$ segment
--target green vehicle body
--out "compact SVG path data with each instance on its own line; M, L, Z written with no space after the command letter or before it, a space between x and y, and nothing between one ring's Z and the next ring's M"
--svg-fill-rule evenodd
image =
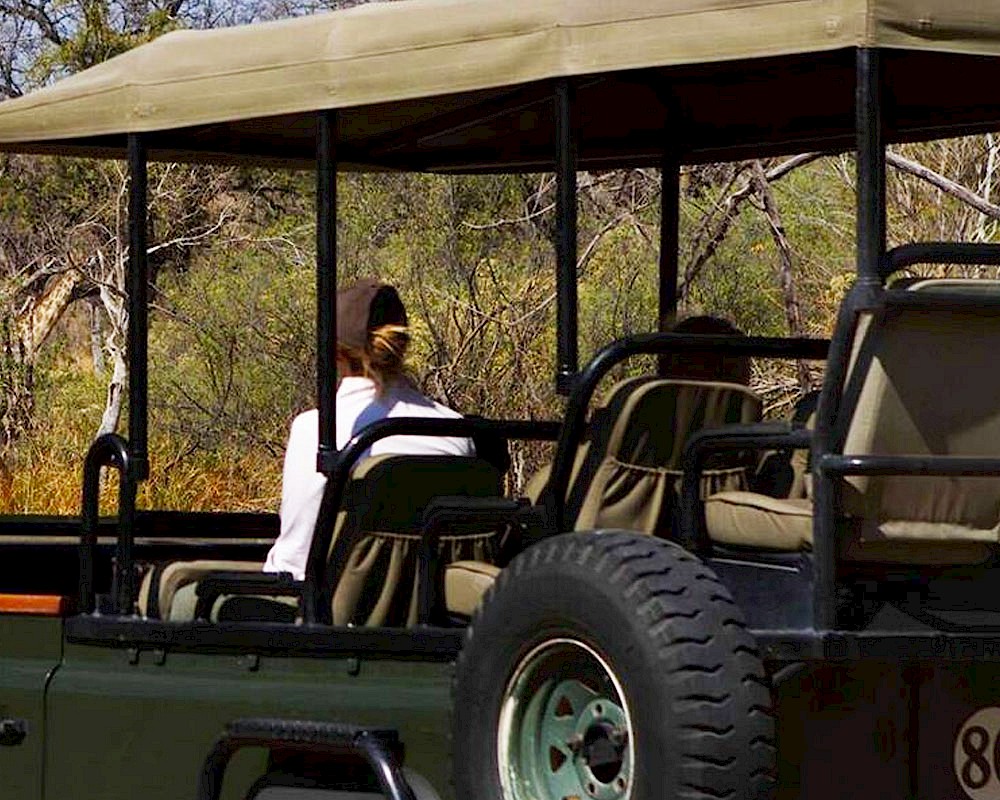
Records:
M0 616L1 667L0 716L27 720L29 732L21 746L0 748L0 766L6 798L77 798L192 797L202 762L226 723L240 717L254 716L296 719L349 719L362 726L398 728L407 746L407 760L424 765L422 774L436 786L447 786L450 758L448 730L452 669L449 663L349 657L319 658L142 651L67 644L60 617ZM242 798L266 769L266 752L259 749L239 752L228 769L223 797Z
M410 0L352 9L319 18L214 32L173 34L20 100L0 104L0 151L121 158L139 152L153 159L314 167L326 123L340 124L341 169L468 172L557 170L561 181L557 384L574 392L605 369L600 354L582 374L576 362L575 215L571 212L576 169L662 166L666 193L677 194L680 164L804 151L859 151L859 287L881 287L879 267L885 254L884 141L933 138L1000 127L1000 98L981 98L981 86L1000 85L1000 9L975 0L799 2L728 0L593 2ZM104 595L126 540L142 564L208 557L259 561L276 530L274 516L170 517L171 512L142 512L131 529L124 511L122 533L103 521L93 553L80 548L80 520L0 519L0 793L5 800L169 800L195 796L205 760L228 723L244 718L340 723L399 732L407 767L430 784L439 800L459 800L453 783L464 730L456 728L456 678L467 633L462 625L383 629L339 628L309 617L303 625L159 621L135 615L135 597L109 598L92 613L86 602L96 583ZM831 796L858 791L953 800L957 780L969 787L953 757L954 738L973 712L996 705L1000 642L993 627L964 639L953 631L846 629L837 614L836 553L831 536L824 552L796 552L761 579L736 558L712 561L749 615L772 616L752 628L771 676L781 754L777 777L780 797ZM261 778L287 755L281 746L239 749L227 768L222 798L252 798ZM665 202L660 274L661 324L677 306L677 205ZM332 299L331 215L319 219L320 305ZM136 433L122 485L130 492L146 475L144 440ZM894 91L903 111L884 136L878 87ZM825 350L828 342L759 340L750 344L789 358L796 346ZM620 350L663 355L671 340L650 338L625 341ZM133 364L130 409L145 409L144 369ZM985 742L971 738L969 761L983 772ZM329 774L356 768L350 758L325 761ZM962 76L961 87L927 83L931 75ZM550 501L548 519L560 534L561 503ZM302 788L295 799L338 797ZM78 580L78 563L92 567L97 578ZM617 704L606 717L616 724L628 716ZM823 567L794 586L805 564ZM318 195L324 196L322 151Z

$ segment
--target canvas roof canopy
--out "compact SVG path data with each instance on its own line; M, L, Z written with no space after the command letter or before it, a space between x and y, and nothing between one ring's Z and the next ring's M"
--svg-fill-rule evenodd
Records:
M855 47L884 47L888 140L931 138L1000 128L1000 3L987 0L406 0L366 5L310 17L210 31L178 31L24 97L0 103L0 150L121 157L127 133L148 132L149 154L153 159L312 166L316 110L337 108L340 164L353 168L467 171L551 169L553 161L553 78L570 77L575 90L574 121L580 132L580 166L591 168L658 163L668 142L686 162L725 160L752 155L853 147Z

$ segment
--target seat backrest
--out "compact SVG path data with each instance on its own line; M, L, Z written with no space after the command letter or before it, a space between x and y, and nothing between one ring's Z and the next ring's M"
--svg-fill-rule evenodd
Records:
M617 419L625 402L638 387L658 379L650 374L624 379L614 384L600 402L594 405L583 441L578 445L567 491L567 499L572 507L578 508L588 482L602 455L610 425ZM538 503L550 479L552 466L551 462L542 466L528 481L523 494L534 503ZM595 438L599 441L592 452L591 443Z
M1000 346L1000 314L996 308L965 306L901 307L862 321L845 395L852 393L852 382L860 385L857 407L847 427L844 452L849 455L893 455L1000 456L1000 372L995 365ZM996 541L1000 520L1000 477L925 477L897 475L847 478L843 497L846 514L862 519L861 537L940 540ZM949 279L915 281L907 287L909 291L1000 294L1000 282ZM860 373L869 357L871 366L865 375Z
M332 608L334 624L385 625L402 626L415 623L417 608L417 557L423 511L434 498L447 496L494 497L501 493L502 474L483 458L416 455L381 455L363 459L355 467L347 487L332 542L328 575L334 590ZM497 545L495 531L485 531L481 534L443 537L440 550L444 563L466 559L493 562Z
M575 518L575 529L620 527L649 533L668 532L673 524L681 458L688 437L697 430L731 424L745 424L760 420L761 400L743 385L716 382L652 379L630 385L613 417L610 410L600 429L591 440L586 462L580 469L572 494L567 501L570 518ZM726 489L745 488L746 469L750 462L744 453L726 453L714 458L703 475L703 492L707 494Z

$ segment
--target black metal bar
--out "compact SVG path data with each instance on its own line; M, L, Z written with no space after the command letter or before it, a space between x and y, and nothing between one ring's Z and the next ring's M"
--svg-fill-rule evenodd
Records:
M246 747L266 747L309 752L323 752L359 755L365 758L372 769L383 795L389 800L417 800L414 793L401 769L402 747L395 729L367 729L356 726L325 722L260 718L233 720L219 737L204 762L198 781L197 800L218 800L221 794L225 769L232 756L240 749Z
M824 360L830 344L828 340L801 338L748 337L663 333L633 335L617 340L599 351L580 375L568 403L564 422L559 438L547 494L551 521L556 531L565 531L564 503L577 446L581 442L585 428L587 410L597 386L612 367L630 357L643 354L656 355L675 352L716 350L720 353L773 358Z
M144 138L141 134L133 133L127 137L128 161L130 177L128 202L129 254L126 288L128 299L129 417L130 477L137 483L147 479L149 470L147 437L148 385L147 344L148 340L148 287L149 281L147 247L147 155Z
M756 641L762 659L773 662L831 661L844 662L866 660L937 662L969 661L1000 662L1000 632L995 631L978 633L930 631L912 632L884 631L829 631L763 630L750 630Z
M124 473L120 479L119 494L118 532L112 592L116 600L116 611L123 616L134 613L136 593L134 566L134 553L135 512L137 484L130 474Z
M296 581L291 573L244 572L220 570L206 574L198 583L196 591L197 599L194 618L207 620L211 618L211 612L216 600L223 595L246 595L285 596L301 598L304 584L300 581Z
M882 104L882 73L879 49L862 47L857 50L855 110L857 149L857 267L860 279L881 284L881 269L885 252L886 232L886 169Z
M843 393L861 309L872 305L882 289L867 282L858 282L850 290L840 306L831 342L816 416L811 453L814 477L814 504L813 545L815 578L813 589L814 627L829 628L834 624L835 610L837 489L832 478L817 471L816 466L821 457L834 449L835 423L840 419Z
M337 249L336 228L337 206L336 177L336 137L337 111L327 110L317 113L316 199L317 291L316 345L317 349L317 402L319 421L319 447L317 455L317 470L329 476L336 464L336 331Z
M400 418L383 419L370 425L349 441L338 455L337 462L327 481L314 530L305 573L306 586L303 597L303 615L306 622L320 622L326 615L331 587L323 585L333 531L351 471L356 463L376 441L394 434L440 436L470 436L479 433L519 439L555 440L559 434L560 423L544 421L493 420L482 418Z
M881 275L884 262L886 237L885 160L881 98L882 71L879 50L872 48L858 48L856 55L855 115L857 204L856 213L858 283L842 304L828 364L834 367L825 375L813 447L814 464L833 444L834 424L840 413L840 396L846 376L847 364L860 309L875 299L883 282ZM837 488L831 478L817 472L814 488L814 559L815 571L814 598L815 626L819 631L833 628L836 623L836 524Z
M841 476L850 475L883 476L920 476L983 477L1000 475L1000 458L928 455L898 456L874 455L841 455L827 454L819 459L818 470L822 473Z
M675 152L668 148L664 156L661 168L660 244L659 263L658 306L658 331L665 332L674 324L678 304L680 180L680 162Z
M573 88L568 78L561 78L556 81L555 92L556 114L556 172L557 194L556 200L557 296L557 363L556 388L559 393L567 395L578 372L577 276L576 271L577 247L577 144L572 124Z
M810 447L812 432L803 428L793 429L786 421L749 425L734 425L716 429L704 429L693 434L688 438L682 457L682 477L680 519L680 542L689 550L705 557L711 555L711 543L706 530L701 495L701 476L706 458L714 453L738 450L801 449Z
M65 623L67 642L117 649L166 650L171 652L273 655L283 657L325 658L351 656L444 662L452 661L461 649L464 631L458 629L416 628L335 627L311 624L295 625L279 622L175 622L116 616L78 615L67 619Z
M98 437L91 445L85 458L81 507L81 531L79 551L80 569L80 611L85 614L93 612L96 606L96 589L94 583L100 488L100 470L107 465L119 471L119 505L130 482L130 459L128 443L119 434L109 433ZM130 561L131 547L122 548L122 539L130 539L132 528L123 526L123 520L119 517L119 547L118 558L120 563L123 552ZM116 587L122 587L120 577L116 574Z
M440 497L425 509L421 541L418 553L418 625L441 624L446 610L438 547L441 536L483 532L504 525L541 527L544 523L543 509L533 507L527 499L448 497Z
M903 245L893 248L886 254L881 271L881 277L885 279L895 272L917 264L976 265L984 264L1000 266L1000 245L991 243L939 242L923 242Z

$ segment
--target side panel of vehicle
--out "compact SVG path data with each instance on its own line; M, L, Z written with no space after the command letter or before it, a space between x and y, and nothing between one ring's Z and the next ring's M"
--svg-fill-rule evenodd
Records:
M58 618L0 614L0 725L5 727L7 736L0 735L0 785L3 797L12 800L41 800L43 791L45 716L45 686L60 662L62 642L62 621ZM23 739L15 733L18 728L25 732Z
M406 764L430 780L442 798L449 799L450 744L447 738L452 668L451 664L343 658L322 659L142 652L67 644L64 664L50 686L48 703L47 778L44 797L48 800L136 800L174 800L193 796L203 760L227 721L242 717L268 717L333 721L398 729L406 748ZM250 749L238 752L228 768L222 797L232 800L245 797L254 781L262 775L266 761L263 749Z
M778 800L831 800L859 796L886 797L917 797L927 800L987 800L1000 796L1000 665L985 663L895 662L870 660L852 663L800 665L776 687L778 722Z

